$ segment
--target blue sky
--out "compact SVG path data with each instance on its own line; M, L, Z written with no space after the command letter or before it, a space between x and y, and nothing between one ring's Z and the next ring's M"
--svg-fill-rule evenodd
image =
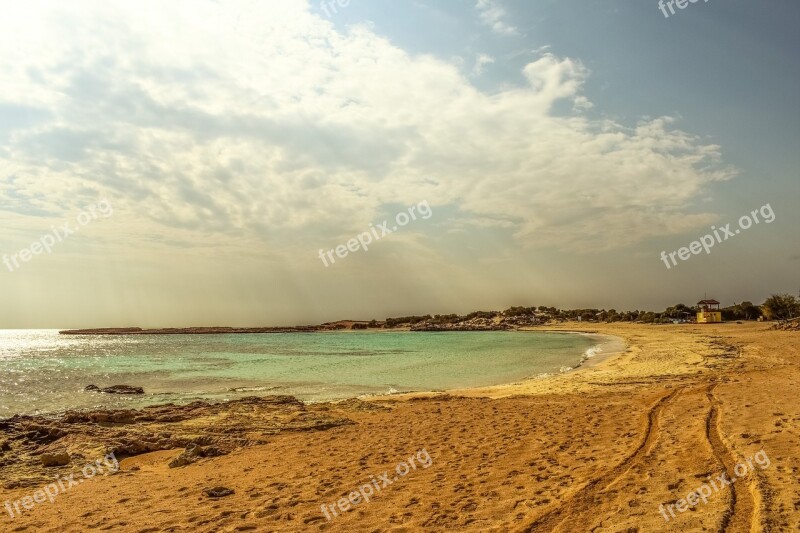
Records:
M404 49L417 54L433 54L445 60L460 56L469 66L478 54L489 54L495 59L473 83L490 92L505 84L520 84L520 70L542 46L559 55L580 58L593 73L585 85L599 114L635 123L641 116L678 116L684 129L711 138L725 147L726 159L743 168L788 174L799 166L800 156L793 148L800 137L800 122L791 110L796 106L796 95L800 82L800 32L800 5L785 0L766 5L750 1L697 3L665 20L655 1L514 1L496 2L506 13L505 20L518 31L510 35L489 31L472 12L475 1L403 3L386 0L351 2L329 18L340 28L370 20L376 30ZM321 4L311 3L322 14ZM759 181L758 190L769 180Z
M0 292L15 304L0 311L0 327L72 327L106 325L282 324L424 312L462 312L524 304L578 307L655 308L712 295L724 302L764 299L770 292L797 292L800 251L797 235L799 113L795 101L800 79L800 6L790 2L697 2L665 19L656 1L511 1L402 2L354 0L334 10L315 1L212 1L128 4L85 0L77 10L47 0L10 8L0 25L0 62L6 74L0 84L0 252L20 265L0 272ZM326 268L317 256L418 202L427 202L435 213ZM667 270L658 254L673 251L768 203L776 217ZM96 220L53 250L20 263L19 252L103 199L115 208L111 217Z

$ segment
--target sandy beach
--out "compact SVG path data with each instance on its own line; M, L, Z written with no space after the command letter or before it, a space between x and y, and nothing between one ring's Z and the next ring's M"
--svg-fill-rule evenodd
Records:
M800 340L795 332L771 330L766 323L700 325L570 324L541 329L592 333L623 338L626 350L562 375L493 387L302 406L289 400L240 402L212 409L201 407L155 411L136 420L97 417L50 425L28 420L4 425L2 502L12 503L34 493L58 473L63 477L100 457L110 444L146 443L149 435L177 443L174 449L120 456L119 471L94 477L11 517L7 509L2 519L2 531L363 531L643 531L788 531L800 528L800 459L797 454L800 437ZM72 467L31 467L35 453L67 447L73 457ZM168 463L184 453L183 442L201 442L208 453L185 466L170 468ZM25 432L38 431L41 447L29 450L24 462L13 440ZM230 495L212 497L203 492L216 486L232 490Z
M278 533L499 533L800 532L800 179L800 108L793 88L800 86L800 2L705 0L598 1L447 0L181 0L169 2L113 0L4 2L0 25L0 455L0 533Z

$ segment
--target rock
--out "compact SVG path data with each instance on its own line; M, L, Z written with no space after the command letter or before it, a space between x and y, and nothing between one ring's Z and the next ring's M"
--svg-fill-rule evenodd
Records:
M43 467L39 457L46 453L53 454L68 450L73 460L70 464L77 464L79 458L95 458L112 451L119 460L155 451L170 451L163 466L193 444L201 448L196 452L202 457L211 457L267 442L265 436L288 432L313 431L353 424L345 410L326 411L321 403L308 405L290 396L272 396L261 398L255 397L212 403L198 401L182 405L169 404L132 409L100 409L72 411L56 416L15 416L0 420L0 445L6 440L11 450L3 450L0 460L0 487L24 481L34 488L52 482L52 469ZM316 415L297 416L307 411Z
M235 494L234 490L224 487L219 486L214 488L204 489L204 492L208 497L213 498L219 498Z
M138 387L126 385L116 385L104 388L100 388L95 385L89 385L83 390L88 391L92 391L110 394L144 394L144 391L142 387Z
M40 459L44 467L64 466L70 464L70 456L65 452L58 452L54 453L47 453L40 455Z
M201 447L195 444L189 444L183 452L171 461L168 463L169 468L175 468L189 465L197 461L204 456L203 452Z
M226 452L214 446L211 446L202 448L201 452L204 457L215 457L222 456L227 454Z

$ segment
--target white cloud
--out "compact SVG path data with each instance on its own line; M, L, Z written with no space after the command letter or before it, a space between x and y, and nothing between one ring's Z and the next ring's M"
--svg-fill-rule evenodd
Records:
M582 111L590 109L594 107L593 103L589 99L584 96L577 96L574 100L574 106L573 106L576 111Z
M474 66L472 72L473 76L478 76L483 74L486 65L492 64L496 61L493 57L486 54L479 54L476 58Z
M504 8L499 4L497 0L478 0L476 6L482 23L491 28L496 33L503 35L517 35L518 31L516 27L510 25L505 22L506 12Z
M433 206L452 205L478 226L495 219L523 246L550 246L571 250L594 250L633 244L650 236L678 233L706 222L711 215L684 211L716 181L732 176L719 166L719 149L675 128L670 118L649 119L633 127L590 119L580 112L590 104L581 90L589 71L577 60L546 53L523 69L526 85L488 94L477 90L453 65L429 56L412 56L364 26L341 33L302 2L281 1L243 2L85 2L79 11L62 3L38 3L0 20L0 87L7 106L29 110L30 122L8 127L0 148L0 162L20 169L11 181L0 175L0 204L19 211L58 213L90 204L100 195L109 197L117 212L137 213L129 233L197 235L197 242L207 243L208 234L267 240L272 254L297 254L359 231L377 219L385 204L412 204L426 198ZM487 0L477 2L484 20L503 34L502 9ZM559 102L572 103L578 115L561 116L554 110ZM478 56L476 70L491 62L489 56Z

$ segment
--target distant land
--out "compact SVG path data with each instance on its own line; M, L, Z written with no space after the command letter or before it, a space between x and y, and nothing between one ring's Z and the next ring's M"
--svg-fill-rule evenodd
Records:
M315 325L276 327L203 327L143 329L136 327L80 329L64 330L60 334L81 335L169 335L192 334L246 334L269 333L318 332L342 330L399 329L414 331L493 331L574 321L602 323L615 322L627 322L651 324L692 323L698 310L696 306L677 304L661 312L643 311L618 311L614 309L581 309L563 310L553 307L529 307L515 306L502 311L475 311L466 315L449 314L443 315L418 315L390 318L381 321L343 320ZM774 294L759 306L747 301L721 308L722 318L727 321L762 320L787 320L797 318L800 314L800 299L788 294Z

